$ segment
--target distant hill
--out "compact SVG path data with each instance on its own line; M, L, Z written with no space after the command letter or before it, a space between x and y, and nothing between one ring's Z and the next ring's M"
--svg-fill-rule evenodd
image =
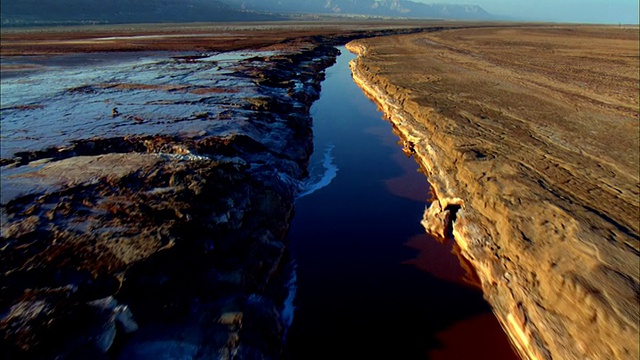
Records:
M277 13L306 13L363 15L393 17L422 18L467 19L493 19L493 16L480 7L473 5L427 4L404 0L222 0L226 3L232 5L234 9L256 10L267 11Z
M93 23L133 23L166 22L225 21L277 20L283 18L279 14L330 14L414 18L477 19L492 19L491 15L478 6L468 5L442 5L426 4L402 0L0 0L1 8L1 20L3 26L74 24Z
M276 20L281 18L271 15L239 10L221 1L213 0L0 0L2 26L40 25L99 23L133 23L223 21Z

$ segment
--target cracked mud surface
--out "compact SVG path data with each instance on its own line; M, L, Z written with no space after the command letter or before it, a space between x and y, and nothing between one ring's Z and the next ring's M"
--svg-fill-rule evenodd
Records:
M463 252L479 272L485 296L523 357L533 359L638 358L640 228L639 230L638 28L558 26L552 27L509 29L467 29L354 41L347 46L361 55L352 67L357 82L378 101L423 163L438 199L425 215L425 227L443 236L452 211L455 215L452 231Z

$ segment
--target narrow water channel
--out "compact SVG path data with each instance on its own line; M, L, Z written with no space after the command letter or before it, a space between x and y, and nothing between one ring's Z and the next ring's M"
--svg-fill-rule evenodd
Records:
M313 107L315 150L311 163L312 177L324 172L327 185L298 199L289 237L292 255L297 267L297 287L294 319L287 337L286 359L517 359L479 289L462 280L465 273L450 247L427 237L419 223L430 191L425 176L418 172L418 163L404 155L390 124L382 119L376 105L368 99L352 80L347 63L355 56L343 48L335 65L327 71L320 98Z

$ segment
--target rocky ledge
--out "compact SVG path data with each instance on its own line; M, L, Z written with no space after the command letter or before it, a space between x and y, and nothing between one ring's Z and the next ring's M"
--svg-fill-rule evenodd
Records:
M637 64L626 60L625 54L637 53L637 38L611 28L606 39L599 34L608 29L479 29L353 41L346 48L360 56L351 64L354 79L367 94L375 100L403 136L407 151L414 153L426 171L436 197L425 213L423 224L428 232L444 237L452 235L464 255L478 271L485 297L521 356L530 359L638 359L639 270L638 137ZM593 50L607 45L615 38L619 51L609 59L601 59ZM615 85L593 73L580 70L598 68L617 77ZM567 62L558 52L586 55Z
M3 358L150 358L279 358L287 319L283 314L289 279L285 238L299 182L304 179L313 144L309 108L319 95L325 67L332 65L338 52L331 39L300 40L285 49L214 54L162 55L116 61L100 67L57 69L6 80L3 91L2 228L0 243L0 328ZM27 94L23 88L36 83Z

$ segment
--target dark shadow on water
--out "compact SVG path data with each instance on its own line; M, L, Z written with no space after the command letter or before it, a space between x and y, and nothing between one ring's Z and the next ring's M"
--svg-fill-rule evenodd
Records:
M415 161L404 154L391 125L383 121L375 106L351 80L347 63L353 56L344 50L337 64L328 71L321 98L313 106L315 147L320 150L311 161L320 161L322 149L329 143L334 144L333 155L338 171L330 185L296 201L296 212L289 234L291 253L297 264L297 287L295 317L287 337L286 359L453 359L470 358L517 359L478 287L468 284L474 280L460 265L451 244L441 244L426 236L420 222L429 194L428 184ZM470 353L461 349L470 347Z

